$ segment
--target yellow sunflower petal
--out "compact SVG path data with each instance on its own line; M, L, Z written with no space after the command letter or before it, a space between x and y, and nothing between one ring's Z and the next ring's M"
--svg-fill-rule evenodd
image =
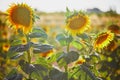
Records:
M105 32L104 32L100 34L99 34L95 40L94 44L94 48L100 50L107 46L108 44L109 46L110 40L111 42L114 38L114 34L109 31Z
M77 14L79 15L74 15L67 20L66 29L67 31L73 35L79 34L82 33L89 28L90 24L90 21L87 15L83 14L85 15L81 14Z
M24 33L27 33L31 30L33 22L32 19L33 21L33 12L31 8L26 4L14 4L11 6L10 7L7 11L8 13L8 19L13 26L14 24L14 28L18 30L18 29L22 29Z

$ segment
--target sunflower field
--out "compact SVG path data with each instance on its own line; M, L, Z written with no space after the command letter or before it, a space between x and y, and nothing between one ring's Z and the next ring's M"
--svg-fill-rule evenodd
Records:
M24 3L14 3L4 12L0 12L0 80L120 80L120 15L111 10L107 12L99 14L89 13L81 10L79 11L73 10L73 11L66 7L66 12L56 13L48 13L40 12L34 9L28 5Z

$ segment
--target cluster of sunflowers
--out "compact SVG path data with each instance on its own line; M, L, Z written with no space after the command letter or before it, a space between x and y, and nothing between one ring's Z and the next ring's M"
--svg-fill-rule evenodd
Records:
M32 64L36 59L33 57L31 56L33 55L32 52L41 54L39 56L37 55L36 57L43 57L44 59L51 55L54 51L51 45L47 45L47 43L45 40L47 36L47 35L41 28L37 27L36 26L33 30L33 25L35 17L34 13L31 7L26 4L20 3L22 4L12 4L8 10L6 11L8 12L2 13L0 15L0 31L1 29L0 36L0 78L1 80L5 79L12 80L20 80L25 79L27 76L30 80L32 79L30 75L32 75L30 74L34 72L31 72L29 73L25 71L25 73L28 73L29 75L28 77L26 74L25 78L23 78L23 74L22 76L21 73L25 74L23 72L19 70L20 66L20 64L22 68L22 65L26 66L26 68L31 66ZM23 64L20 63L26 62L29 63L29 66ZM44 67L39 65L39 66L37 65L38 69L40 67L44 69ZM39 73L35 70L39 75L42 74L42 75L44 74L43 72ZM43 71L45 70L41 70L39 71ZM30 70L31 68L27 69ZM11 75L11 76L9 75L10 73ZM34 67L35 63L33 66ZM40 78L41 80L41 75Z
M107 29L101 32L98 32L96 36L96 34L94 34L95 36L93 37L88 35L91 39L92 40L88 42L88 45L92 45L88 48L90 49L90 47L94 47L90 50L92 51L88 54L90 58L91 54L93 49L93 53L95 50L95 53L99 53L100 59L100 60L98 63L96 59L97 64L93 66L97 66L96 69L101 72L98 76L99 76L103 79L111 80L115 80L120 79L119 75L120 75L118 72L119 72L120 68L119 69L120 63L119 65L120 53L119 55L120 47L120 43L119 39L120 33L120 28L119 26L115 24L112 24L108 26ZM82 38L82 37L78 35L82 34L81 35L86 31L87 34L87 30L90 29L90 21L88 16L84 13L78 12L80 13L73 12L73 14L71 13L72 14L68 16L66 21L67 25L66 23L66 28L67 32L74 36L78 36ZM87 58L85 58L85 56L84 55L84 59L86 59L86 62L86 63L90 63L89 62L90 59L87 60ZM85 60L78 61L80 60L77 61L78 65L82 61L84 62ZM84 37L82 41L79 41L82 42L84 41L85 44L85 40ZM110 69L113 69L112 73L110 73ZM109 67L107 66L108 64L109 66ZM114 67L111 66L114 65ZM89 34L91 34L90 32ZM113 56L114 54L114 58ZM104 60L103 58L104 56ZM115 59L116 57L116 61ZM86 42L87 44L87 41ZM94 64L94 61L93 62Z
M120 30L119 26L113 24L113 25L108 26L108 29L106 31L102 32L99 33L96 37L93 42L94 49L98 51L102 51L101 50L106 48L111 51L113 51L116 47L117 46L115 41L115 37L116 35L120 35ZM75 13L72 15L68 18L67 17L66 24L67 22L66 27L66 29L69 33L73 35L82 34L87 30L90 29L90 18L89 20L88 16L83 13ZM112 47L109 46L113 45L112 46Z
M28 22L24 22L24 24L23 24L23 20L21 20L19 16L24 15L22 14L21 13L25 12L23 11L19 14L15 16L15 14L19 13L19 10L20 8L24 8L22 9L21 10L22 10L27 8L26 12L27 11L28 11L27 14L29 14L29 12L28 8L30 8L25 5L22 4L18 6L16 5L12 6L12 8L10 8L7 12L3 13L4 12L1 12L0 17L0 31L1 29L0 34L0 72L3 72L1 73L0 74L0 79L3 80L3 79L6 74L9 68L10 68L13 67L17 66L17 61L13 60L11 60L8 58L8 54L6 53L8 53L10 48L12 44L12 40L14 40L14 36L17 35L17 31L20 27L19 26L21 23L24 27L25 23L26 25L31 24ZM21 38L21 42L26 43L25 39ZM14 25L14 27L11 27L11 25ZM27 16L30 20L32 18L30 18ZM19 9L15 9L18 8L19 8ZM8 69L8 65L9 67ZM12 12L11 10L12 9Z
M90 25L90 20L88 16L85 12L80 11L78 12L76 11L72 12L68 9L67 8L66 17L66 21L65 32L57 35L56 37L57 41L61 44L62 47L66 47L62 51L59 49L55 51L51 45L48 45L47 39L47 35L43 30L38 27L33 27L34 22L35 20L35 16L36 16L31 8L26 4L21 3L23 4L12 4L8 10L7 9L7 13L4 13L5 21L1 18L0 23L0 31L1 29L0 36L0 73L2 70L3 74L1 72L0 75L0 79L11 80L23 80L21 79L32 80L34 79L39 80L85 80L96 80L100 79L98 77L104 78L108 80L110 80L110 78L114 80L116 79L120 79L118 75L119 75L119 68L116 69L118 70L114 70L112 71L117 72L117 74L111 78L111 75L101 76L102 74L99 75L97 71L101 69L99 65L99 64L103 65L99 61L99 59L92 61L93 59L92 58L96 56L101 58L102 53L106 54L107 50L109 53L115 52L120 56L116 50L119 50L119 41L120 31L120 27L116 25L110 25L106 31L99 34L95 37L96 34L92 35L88 32L86 31L91 28ZM110 56L107 58L109 62L113 61L114 59L110 57L112 55L103 56L106 57ZM9 66L8 74L5 72L5 65L3 64L7 64L8 62L10 64L6 66L7 69ZM11 63L14 58L15 64L15 65L10 66ZM116 62L117 64L119 60L119 57L118 57ZM95 69L93 70L88 67L92 67ZM92 63L94 63L94 66L92 66ZM39 56L36 54L39 53ZM12 68L12 71L9 69ZM117 78L113 77L117 76ZM56 54L52 54L55 53L56 51ZM108 73L105 74L109 74L109 71ZM92 70L93 72L90 71Z

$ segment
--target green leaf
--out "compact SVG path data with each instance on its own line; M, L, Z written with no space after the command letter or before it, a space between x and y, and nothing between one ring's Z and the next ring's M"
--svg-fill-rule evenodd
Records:
M40 38L47 39L47 35L44 30L43 30L39 28L34 28L32 31L31 35L30 33L29 36L31 38Z
M25 60L21 60L19 63L19 65L20 65L22 69L25 73L30 75L31 73L31 77L33 73L34 77L35 75L42 78L47 74L48 70L48 69L43 66L39 64L28 64L30 63L23 61ZM36 79L35 77L33 78Z
M56 60L56 55L55 54L51 56L47 61L49 63L55 62Z
M49 74L50 75L50 79L53 80L68 80L67 77L67 73L62 72L56 69L52 69Z
M70 35L71 36L66 36L63 34L58 34L56 37L57 41L59 41L59 42L62 46L66 46L67 45L73 41L73 37Z
M58 63L59 67L63 67L63 66L67 65L64 59L65 52L64 54L64 52L60 52L56 54L56 59L58 60L56 60Z
M68 9L70 8L66 7L66 11L65 16L68 18L73 15L73 12Z
M96 77L95 76L88 68L89 67L85 66L85 64L82 64L82 65L75 67L74 66L73 73L68 73L72 75L70 75L70 80L101 80L99 77L99 79ZM82 67L81 68L81 66L82 66ZM83 67L84 67L84 68L83 69Z
M10 57L10 59L17 59L23 55L25 53L22 52L20 53L18 53L13 56Z
M49 65L47 60L45 58L41 57L40 57L36 60L36 64L40 64L46 68L48 69L49 68L50 70L51 66L52 65Z
M7 73L9 74L3 79L6 80L22 80L23 76L23 75L18 73L16 69L13 69L9 72L11 73Z
M8 73L7 77L11 77L12 75L17 73L17 70L15 68L13 69Z
M68 64L75 61L79 58L79 54L78 53L74 51L70 51L69 53L64 53L59 57L57 61L59 62L61 59L65 59L63 60Z
M66 11L69 12L70 12L69 8L67 7L66 6Z
M24 45L18 45L12 46L10 47L9 52L22 52L26 51L31 47L32 43L30 41L28 44Z
M20 57L24 54L24 52L30 49L32 43L29 43L25 45L20 45L22 44L19 45L11 46L7 54L7 58L8 57L11 59L16 59Z
M66 43L66 39L64 35L65 34L60 34L56 36L56 38L62 46L68 45Z
M73 41L73 37L70 35L68 36L66 36L66 40L68 44L72 42Z
M23 61L25 60L20 60L19 64L24 72L27 74L31 74L34 70L33 65L28 63L28 62Z
M33 48L34 46L33 52L36 53L42 53L43 51L43 53L53 49L53 46L49 45L34 45Z
M47 75L48 69L43 66L39 64L35 64L34 63L33 68L30 68L35 70L31 73L33 73L36 74L39 78L41 75L42 78ZM34 79L35 79L35 78L34 77Z
M62 58L62 60L61 58L58 62L59 67L61 68L67 65L66 61Z
M37 19L39 19L41 18L37 15L35 15L33 16Z
M60 59L65 58L63 57L67 54L63 52L62 54L61 52L57 59L57 61L58 63Z
M68 64L75 61L79 58L79 54L77 53L78 52L72 51L68 53L67 53L64 58L67 63Z
M88 74L86 75L90 75L88 76L93 80L98 80L93 73L89 70L87 66L83 65L81 65L80 68Z
M19 45L23 42L20 40L14 40L11 44L12 46Z
M46 39L47 37L47 35L43 33L37 32L39 33L32 33L28 36L31 38L42 38Z
M31 76L32 76L32 79L30 79L30 80L34 80L35 79L35 80L43 80L43 78L41 77L41 75L36 74L36 72L32 72ZM29 80L29 79L28 80Z
M20 67L21 65L22 70L28 74L29 74L37 70L38 71L47 71L47 69L41 65L39 64L28 64L30 63L23 61L25 60L21 60L19 63Z
M48 75L44 77L43 80L50 80L49 76Z
M78 34L77 36L85 40L89 40L91 38L85 33L81 34Z
M71 44L71 45L80 50L81 48L82 50L82 44L81 43L77 41L73 41Z

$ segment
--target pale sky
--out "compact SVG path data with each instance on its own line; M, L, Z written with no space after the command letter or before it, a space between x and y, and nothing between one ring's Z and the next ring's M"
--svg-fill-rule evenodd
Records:
M10 4L15 3L26 3L33 8L35 8L41 11L50 12L61 11L65 11L66 9L67 6L70 10L84 10L90 8L88 9L96 7L97 8L102 9L100 10L105 11L109 10L110 7L114 9L116 9L117 12L120 13L120 0L0 0L0 10L2 11L6 11L9 7Z

